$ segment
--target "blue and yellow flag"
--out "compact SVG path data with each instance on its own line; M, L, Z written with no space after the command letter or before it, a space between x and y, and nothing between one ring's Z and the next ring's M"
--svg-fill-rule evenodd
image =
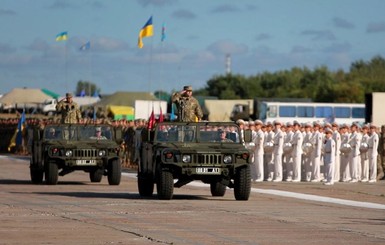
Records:
M24 128L26 119L25 110L23 110L21 117L18 122L18 125L11 139L8 147L8 151L11 152L12 148L18 146L20 146L22 143L22 135Z
M68 33L66 32L62 32L56 35L56 41L66 41L68 38Z
M140 31L138 41L138 47L141 48L144 46L143 43L142 38L147 37L153 36L153 30L152 15Z

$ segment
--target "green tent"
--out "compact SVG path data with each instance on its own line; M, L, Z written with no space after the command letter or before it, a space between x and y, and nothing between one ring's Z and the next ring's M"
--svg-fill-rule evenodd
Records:
M40 90L42 91L42 92L51 97L55 99L58 99L60 95L55 93L56 92L51 91L47 89L44 88Z

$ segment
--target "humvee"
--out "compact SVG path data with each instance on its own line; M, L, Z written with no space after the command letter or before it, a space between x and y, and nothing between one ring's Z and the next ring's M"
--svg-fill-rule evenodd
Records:
M59 124L55 125L48 125L42 130L38 128L33 128L32 151L30 165L30 174L32 183L43 183L43 177L45 177L45 183L49 185L56 185L58 182L58 176L63 176L77 170L88 172L89 176L91 182L101 182L103 175L108 176L108 183L111 185L119 185L121 178L120 148L121 134L121 130L117 129L116 131L109 125L93 125L71 124Z
M239 127L235 123L215 122L195 122L191 123L175 122L163 122L157 124L153 130L149 131L143 131L141 146L141 157L138 169L138 176L137 183L140 196L152 196L156 183L158 199L171 200L173 196L174 187L179 188L195 180L198 180L210 185L210 189L212 196L224 196L227 187L234 188L234 195L236 200L248 200L251 188L251 178L250 174L251 152L245 148L243 141L239 139L240 131ZM251 142L251 131L247 130L244 134L244 142Z

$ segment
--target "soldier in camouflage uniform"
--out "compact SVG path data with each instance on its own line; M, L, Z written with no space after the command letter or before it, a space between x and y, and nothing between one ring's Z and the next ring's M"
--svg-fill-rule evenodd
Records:
M198 102L192 95L192 87L190 86L184 86L183 91L179 92L175 92L172 96L172 102L177 104L178 116L177 120L181 122L194 122L199 121L202 119L203 115L202 110Z
M66 93L66 97L57 103L56 108L57 112L61 114L62 118L61 119L61 123L78 123L81 118L81 113L79 107L76 102L73 101L71 93Z

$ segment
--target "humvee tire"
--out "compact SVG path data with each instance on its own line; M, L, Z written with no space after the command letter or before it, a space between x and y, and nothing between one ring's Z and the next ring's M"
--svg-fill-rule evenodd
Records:
M239 168L236 173L234 179L234 195L236 200L248 200L249 196L250 196L251 186L251 179L250 168L251 167L247 166L245 167Z
M120 184L121 176L121 164L119 159L114 159L109 163L108 174L108 181L109 185L118 185Z
M157 193L158 199L165 200L171 200L173 196L173 192L174 184L173 177L172 173L166 170L160 170L158 177L157 188Z
M218 181L215 181L210 183L210 189L212 196L216 196L221 197L225 195L226 191L226 186L222 184L222 183Z
M58 182L58 166L56 163L48 162L46 163L45 164L45 178L46 184L51 185L56 185Z
M89 172L90 181L93 182L101 182L103 175L103 169L96 169Z

